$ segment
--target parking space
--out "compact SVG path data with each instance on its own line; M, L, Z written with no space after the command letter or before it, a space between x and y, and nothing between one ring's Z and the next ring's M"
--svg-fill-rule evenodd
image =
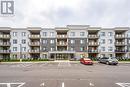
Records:
M72 62L66 61L68 62L52 62L34 63L14 63L0 64L0 87L130 87L130 74L129 76L130 70L130 64L121 63L116 66L112 65L108 65L104 64L96 63L93 65L85 65L81 64L78 62Z
M45 79L45 80L43 79L42 81L38 82L37 81L33 83L25 82L27 83L23 82L18 82L12 83L14 82L10 83L0 83L0 87L82 87L80 86L85 87L130 87L130 83L118 83L107 80L103 81L104 80L98 80L100 81L96 80L92 81L89 79L78 79L80 80L74 79L63 79L65 80L57 79L53 80L55 79L47 79L49 80Z

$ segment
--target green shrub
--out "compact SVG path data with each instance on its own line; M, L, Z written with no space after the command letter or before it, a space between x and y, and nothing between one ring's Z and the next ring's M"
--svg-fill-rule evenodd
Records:
M3 59L0 61L5 62L17 62L21 60L17 59Z
M28 58L30 59L22 59L22 61L49 61L49 59L43 59L37 58L39 59Z

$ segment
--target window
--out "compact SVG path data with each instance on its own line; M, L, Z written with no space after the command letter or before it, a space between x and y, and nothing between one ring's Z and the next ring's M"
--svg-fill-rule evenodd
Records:
M54 44L54 40L50 40L50 43L53 44Z
M26 40L24 39L22 39L22 44L26 44Z
M75 32L71 32L70 35L71 36L75 36Z
M101 51L105 51L105 47L101 47Z
M51 51L54 51L56 49L53 47L51 47Z
M43 32L43 36L47 36L47 32Z
M17 47L13 47L13 51L17 51Z
M26 32L22 32L22 36L26 36Z
M108 36L112 36L114 34L112 32L108 32Z
M17 54L14 54L13 57L15 60L17 58Z
M84 42L84 40L80 40L80 43L83 44Z
M13 36L17 36L17 32L13 32Z
M54 32L50 32L50 36L54 36Z
M105 36L105 32L101 32L100 36L101 34L101 36Z
M84 47L80 47L80 51L84 51Z
M130 37L130 32L128 32L128 37Z
M26 58L26 54L22 54L22 58Z
M45 54L43 54L43 58L47 58L47 55Z
M17 44L17 39L14 39L13 42L13 44Z
M112 54L109 54L109 57L112 57Z
M80 36L85 36L85 32L80 32Z
M113 40L112 39L108 39L108 43L111 44L113 43Z
M101 57L105 57L105 54L101 54Z
M108 47L108 51L113 51L113 48L112 47Z
M26 51L26 47L22 47L22 51Z
M80 58L83 58L85 56L82 54L80 54Z
M105 44L105 39L101 39L101 44Z
M129 45L130 44L130 40L128 40Z
M43 47L43 51L46 51L46 47Z
M70 40L70 43L73 44L75 43L75 40Z
M69 50L74 51L74 47L70 47L72 48Z
M47 40L43 40L43 44L47 44Z

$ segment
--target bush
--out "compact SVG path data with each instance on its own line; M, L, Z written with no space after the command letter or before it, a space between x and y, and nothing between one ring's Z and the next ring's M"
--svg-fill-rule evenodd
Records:
M37 58L39 59L28 58L30 59L22 59L22 61L49 61L49 59L43 59Z
M5 62L17 62L21 60L17 59L3 59L0 61Z
M20 62L20 59L16 58L18 59L11 58L7 58L9 59L0 59L0 62ZM27 62L32 61L49 61L49 59L42 59L38 58L38 59L29 58L27 59L22 59L23 62L26 62L29 61Z
M130 57L129 59L125 59L121 58L117 60L122 61L130 61Z
M96 57L89 57L90 59L94 61L98 61L100 59Z

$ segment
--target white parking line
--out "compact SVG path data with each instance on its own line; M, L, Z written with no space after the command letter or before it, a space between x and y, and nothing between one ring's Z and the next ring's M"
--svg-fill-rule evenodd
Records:
M60 62L59 61L58 66L60 66Z
M118 85L122 87L130 87L130 83L115 83Z
M40 85L40 86L45 87L45 84L43 83L41 84Z
M94 84L90 82L89 84L90 86L94 86Z
M32 65L33 64L19 64L10 66L11 67L28 67Z
M65 87L65 85L63 81L62 83L62 87Z
M48 63L44 63L40 65L38 66L41 67L42 67Z
M64 61L66 62L60 62L59 61L58 66L69 66L70 68L71 65L69 61Z
M0 83L0 85L6 85L8 87L12 87L10 86L14 84L15 85L19 85L16 87L21 87L26 83Z

